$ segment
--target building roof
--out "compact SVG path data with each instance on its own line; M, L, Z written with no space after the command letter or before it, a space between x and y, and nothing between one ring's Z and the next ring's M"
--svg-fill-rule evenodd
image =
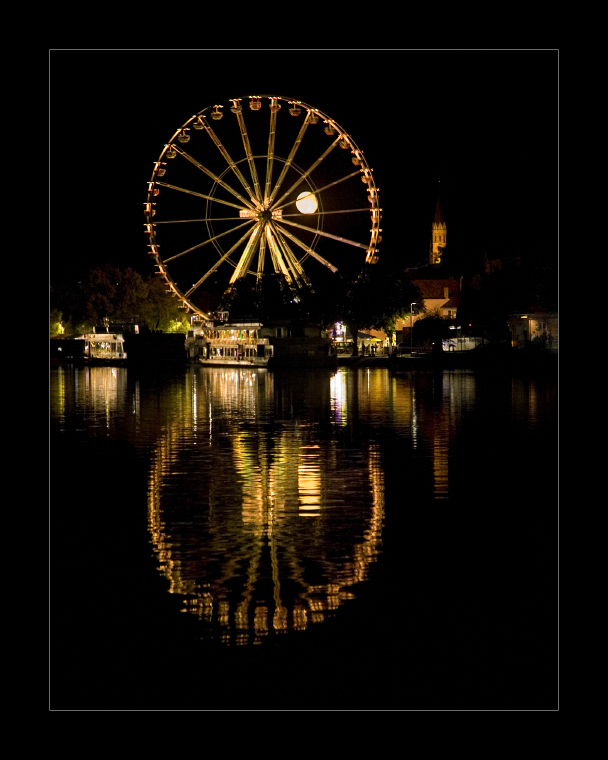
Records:
M447 286L449 295L458 294L460 291L459 281L455 279L414 279L412 281L418 288L423 299L445 299L444 290Z
M443 304L441 308L458 308L461 298L461 294L453 294L447 302Z
M433 221L433 224L444 224L445 222L443 214L442 204L441 201L440 186L438 186L437 193L437 198L436 202L435 213Z

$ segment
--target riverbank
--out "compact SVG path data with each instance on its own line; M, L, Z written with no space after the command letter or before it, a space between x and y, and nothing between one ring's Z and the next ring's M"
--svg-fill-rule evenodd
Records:
M341 367L357 369L367 368L388 369L394 372L407 372L419 369L439 369L443 370L460 369L497 369L527 371L558 372L558 350L497 349L491 346L486 347L460 352L443 352L438 354L398 355L360 355L340 354L329 368ZM121 359L90 360L80 357L50 358L50 366L73 365L82 367L89 366L121 366L151 369L155 370L192 364L203 366L222 367L231 366L247 368L281 369L271 362L260 363L244 360L202 361L198 358L190 359L185 356L168 358L151 355L143 362L141 357ZM298 365L298 369L315 369L318 365Z

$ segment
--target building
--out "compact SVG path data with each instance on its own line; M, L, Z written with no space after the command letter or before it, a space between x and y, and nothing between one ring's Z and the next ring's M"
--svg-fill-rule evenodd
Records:
M455 319L458 306L460 302L461 289L460 280L450 279L412 279L413 283L417 286L419 290L424 303L424 313L419 315L421 317L434 313L447 319Z
M451 321L455 320L461 296L461 281L452 278L440 279L415 279L415 270L408 270L414 284L418 287L422 300L422 304L416 304L417 308L414 308L414 314L406 319L397 321L397 331L402 340L410 335L410 331L416 321L434 314Z
M546 348L558 348L559 337L558 328L559 324L558 313L554 312L536 310L525 313L510 315L508 323L512 347L522 347L532 341L541 340Z
M86 344L83 335L74 334L70 335L60 334L62 335L54 335L50 336L50 351L49 355L52 362L61 361L84 361Z
M428 271L427 266L421 266L407 269L406 273L419 290L422 302L416 305L413 315L396 321L396 342L408 339L414 322L432 314L436 314L448 320L455 320L461 296L461 283L458 279L448 278L439 279L416 276ZM432 221L428 261L428 265L432 267L441 263L443 251L447 243L447 227L443 212L440 183L438 183L434 216ZM387 344L388 340L382 331L367 329L374 339L383 340Z
M446 245L447 235L447 230L446 223L444 219L441 199L440 186L438 184L435 212L432 224L430 245L429 250L429 265L433 265L440 264L442 259L443 249Z

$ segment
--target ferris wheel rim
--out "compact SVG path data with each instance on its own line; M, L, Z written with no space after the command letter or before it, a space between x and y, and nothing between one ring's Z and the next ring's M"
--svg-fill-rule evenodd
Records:
M244 253L236 266L218 243L218 238L229 232L213 235L213 221L232 221L233 217L218 219L209 218L208 211L211 205L216 202L244 210L250 209L253 223L255 214L259 223L265 212L263 229L272 245L272 231L283 241L279 246L275 240L276 251L273 256L281 256L289 246L286 242L287 238L304 248L305 253L296 262L299 267L311 255L334 272L338 270L314 251L320 236L366 249L366 263L375 261L379 252L378 245L381 239L379 199L372 168L368 164L363 152L352 137L339 123L324 112L302 101L283 96L267 95L248 95L237 98L229 98L217 104L206 106L188 119L174 132L171 138L164 146L154 166L148 186L146 209L146 233L149 239L150 254L154 257L159 274L163 276L169 288L188 311L204 316L209 316L189 298L206 278L216 271L226 260L236 269L230 281L231 284L242 277L256 274L249 266L254 257L245 260L245 254L261 255L261 249L259 224L253 226ZM269 217L268 197L273 204L272 208L281 209L293 201L284 202L287 195L305 180L309 190L322 203L321 195L322 191L339 182L350 179L358 174L367 186L369 208L320 211L316 214L317 227L313 244L306 246L293 233L295 227L312 233L313 229L281 216L280 221L290 226L292 234ZM161 256L155 230L157 222L152 219L155 212L151 210L156 203L152 200L162 186L197 195L206 200L204 220L164 220L160 223L204 221L210 238L176 255L165 259ZM264 99L269 100L271 113L275 115L286 102L291 107L290 113L299 115L303 109L306 113L297 139L288 157L276 155L271 150L270 140L267 154L253 153L249 145L245 122L241 118L247 99L252 110L259 110ZM167 268L169 261L204 245L211 241L220 257L198 283L184 293ZM160 181L158 177L163 176L166 170L160 171L160 167L165 165L164 158L172 158L176 153L180 153L212 177L213 184L210 196ZM207 130L226 160L227 164L219 176L214 175L175 144L190 128ZM370 212L372 226L369 241L363 244L321 231L325 213L345 213L350 212ZM352 173L333 182L319 190L309 175L339 143L340 147L350 149L356 169ZM302 170L293 159L308 126L320 120L326 124L324 131L329 135L337 135L336 139L308 170ZM233 161L219 139L214 139L213 128L201 120L210 115L215 121L224 116L224 106L237 115L246 156ZM267 159L266 184L264 196L261 192L260 181L256 174L255 160ZM276 161L283 163L283 170L272 191L272 196L268 196L271 172L267 169ZM280 185L286 174L287 168L293 168L301 177L282 194ZM241 204L219 199L214 195L218 186L218 179ZM232 169L243 186L238 190L226 186L222 179ZM244 162L249 162L252 188L248 180L241 173L238 165ZM234 233L241 226L246 226L246 222L229 231ZM271 114L271 130L276 123ZM247 233L240 239L239 244L247 237ZM253 102L259 103L254 109ZM277 272L276 262L272 260ZM289 266L296 267L291 261Z

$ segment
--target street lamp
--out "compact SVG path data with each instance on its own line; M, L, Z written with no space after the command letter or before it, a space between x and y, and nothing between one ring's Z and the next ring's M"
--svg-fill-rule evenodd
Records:
M410 354L412 353L413 349L413 305L416 305L416 302L414 302L410 304L410 319L411 323L410 336L411 341L410 350Z

